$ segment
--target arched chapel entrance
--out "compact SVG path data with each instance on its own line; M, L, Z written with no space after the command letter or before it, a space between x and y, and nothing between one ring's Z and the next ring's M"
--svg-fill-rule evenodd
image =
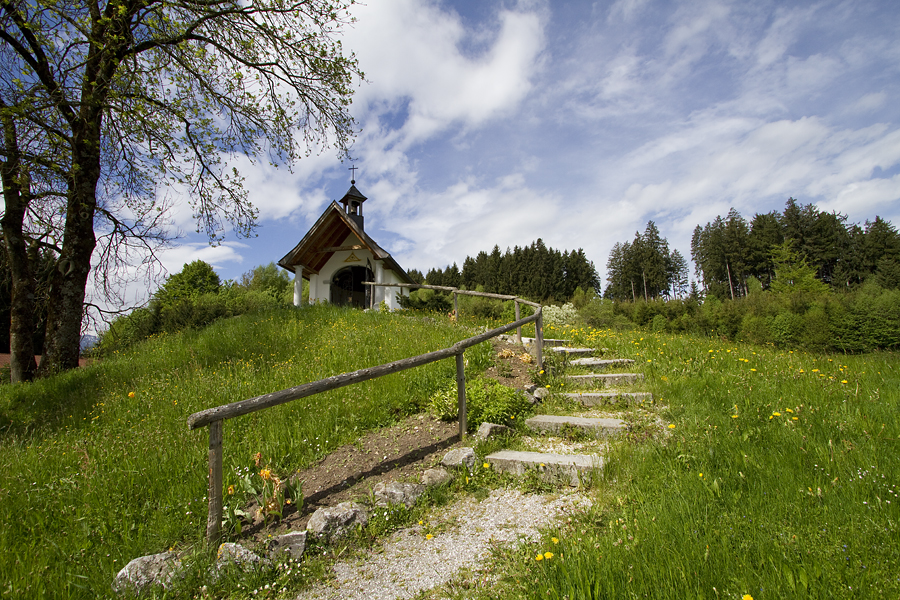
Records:
M362 285L366 281L374 281L374 274L369 268L360 266L350 266L335 272L332 277L331 288L331 303L340 306L350 306L358 308L369 308L372 286Z

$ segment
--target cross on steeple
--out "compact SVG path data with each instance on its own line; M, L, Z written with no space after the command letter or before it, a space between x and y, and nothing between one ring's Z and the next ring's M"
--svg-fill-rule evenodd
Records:
M359 169L355 166L355 165L347 169L352 171L352 175L351 184L354 185L355 183L355 170Z

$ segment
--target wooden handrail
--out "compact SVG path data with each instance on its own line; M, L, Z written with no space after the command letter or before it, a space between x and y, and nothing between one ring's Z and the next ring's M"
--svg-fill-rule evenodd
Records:
M209 428L209 457L207 541L210 545L216 543L220 537L223 505L222 486L223 425L224 421L306 397L413 368L455 356L459 415L459 430L460 440L464 438L467 426L464 361L463 356L465 349L517 328L521 339L521 326L535 321L538 369L542 364L542 307L538 304L522 301L537 308L535 314L458 342L451 347L388 363L334 376L275 392L193 413L187 419L189 429L193 430L205 426ZM409 285L405 284L378 284L383 285ZM518 298L516 309L518 315Z

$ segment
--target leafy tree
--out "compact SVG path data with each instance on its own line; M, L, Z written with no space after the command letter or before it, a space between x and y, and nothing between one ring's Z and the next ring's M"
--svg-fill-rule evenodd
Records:
M242 275L240 285L247 290L264 292L276 299L282 299L293 298L293 282L290 276L285 270L278 268L274 261L266 265L261 265Z
M0 125L3 129L0 170L5 200L2 229L13 281L11 308L13 322L27 329L36 268L28 261L30 247L50 249L56 261L50 284L53 301L49 308L41 372L76 367L87 280L94 257L101 265L94 275L107 293L126 262L136 253L150 254L168 239L165 214L171 194L158 193L157 184L177 185L189 200L199 228L213 240L220 239L226 221L242 236L252 233L256 216L238 172L227 164L228 155L263 155L274 163L288 163L330 142L345 150L354 126L348 112L352 77L359 74L354 57L344 57L334 33L348 19L344 0L208 0L107 0L105 4L75 0L68 2L0 2ZM34 349L14 342L13 354L23 361ZM13 339L24 340L30 336L17 333Z
M156 293L155 298L163 305L171 304L179 300L195 297L209 293L217 293L221 286L221 280L211 265L201 260L197 260L189 264L185 264L182 271L169 277Z

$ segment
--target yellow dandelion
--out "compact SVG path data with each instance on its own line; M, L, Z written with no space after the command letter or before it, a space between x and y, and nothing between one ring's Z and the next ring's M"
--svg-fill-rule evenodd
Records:
M430 533L427 533L425 537L426 540L430 540L433 539L434 536Z
M544 553L544 558L548 560L552 558L554 555L553 553L548 551Z
M798 419L799 418L795 416L791 418L793 419L791 420L797 421Z
M418 522L418 526L419 524L420 526L424 524L424 521L423 520L419 520Z
M673 424L669 424L668 427L670 429L674 429L677 427Z
M777 416L775 417L781 416L781 413L776 411L777 412L773 412L773 416Z
M488 469L490 468L490 464L488 462L484 462L486 463L483 463L483 468Z
M551 538L552 543L556 544L560 543L559 542L558 538L554 537Z
M847 384L849 382L846 380L841 380L842 385L843 384Z
M701 479L703 477L703 473L701 472L698 474Z
M753 600L753 597L749 594L745 594L742 598L742 600Z
M734 419L737 419L738 417L738 415L732 415L733 420Z
M270 480L272 476L270 469L266 468L263 468L259 473L260 477L265 480Z
M135 392L132 391L128 393L128 397L130 398L134 398L135 396Z
M536 561L542 561L544 557L543 554L538 554L535 558Z

